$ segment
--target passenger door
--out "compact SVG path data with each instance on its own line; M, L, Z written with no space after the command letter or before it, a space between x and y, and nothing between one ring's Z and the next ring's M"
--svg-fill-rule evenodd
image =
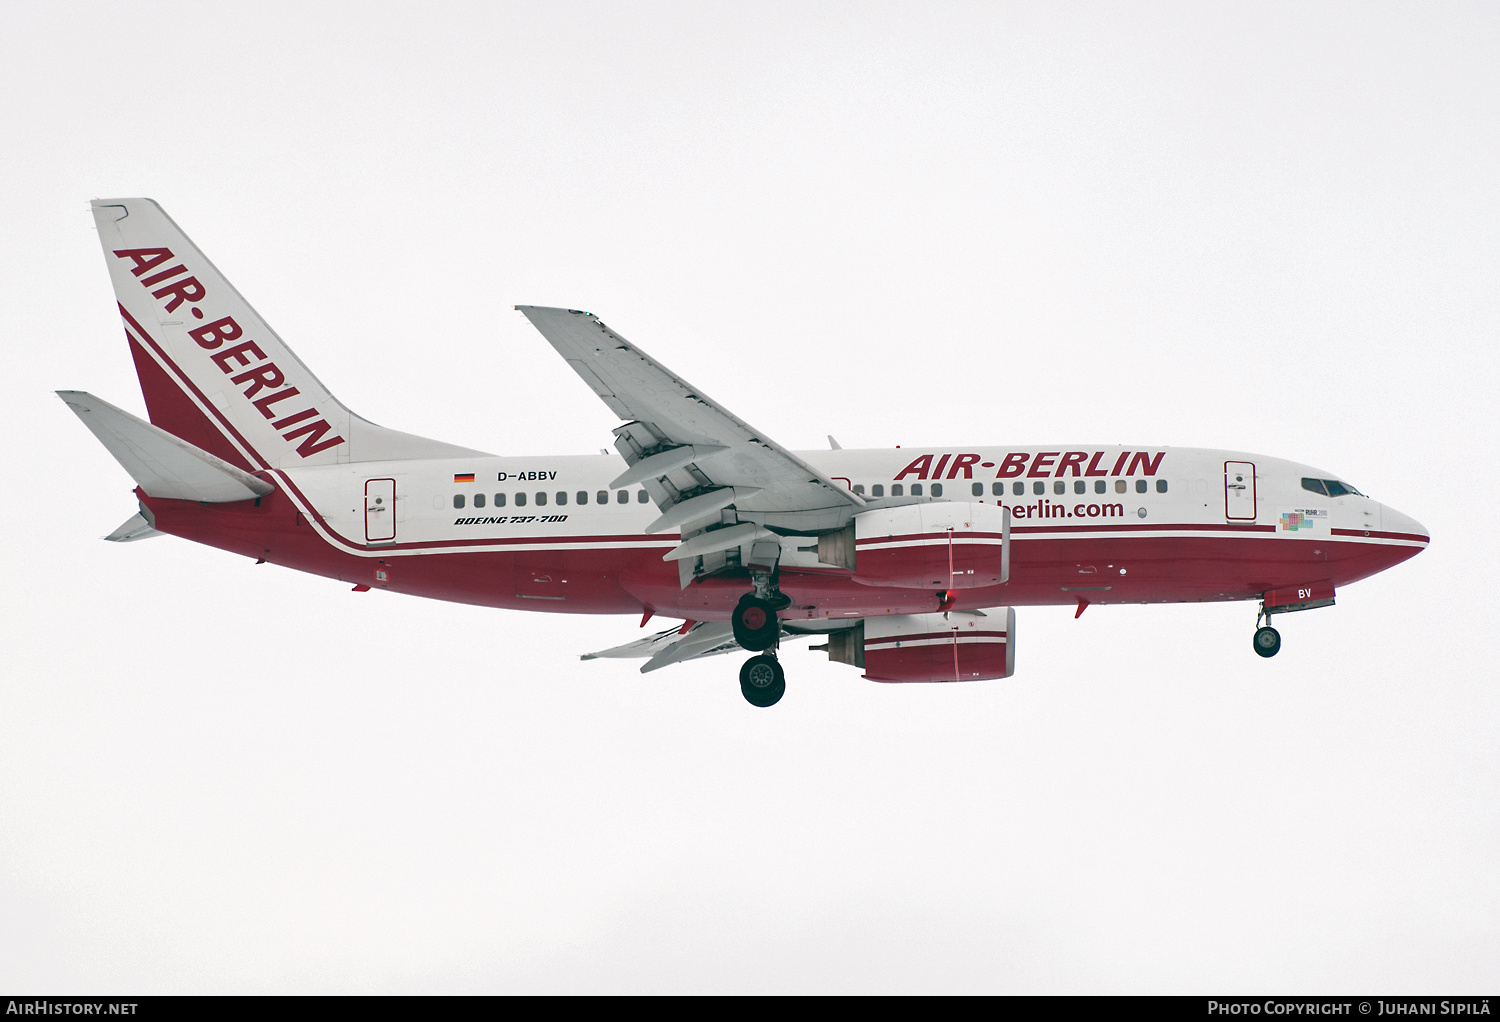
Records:
M1253 463L1243 462L1225 462L1225 517L1230 520L1255 520L1256 514L1255 467Z
M365 527L367 543L391 542L395 539L396 531L395 508L395 479L368 479L365 488Z

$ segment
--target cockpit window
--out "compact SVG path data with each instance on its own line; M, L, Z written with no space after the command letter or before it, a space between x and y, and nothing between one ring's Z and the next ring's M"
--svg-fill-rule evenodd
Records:
M1302 478L1302 488L1314 493L1334 497L1349 495L1365 496L1351 485L1337 480L1330 480L1311 478Z

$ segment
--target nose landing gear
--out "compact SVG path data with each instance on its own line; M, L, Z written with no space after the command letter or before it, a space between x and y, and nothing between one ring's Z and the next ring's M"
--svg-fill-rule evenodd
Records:
M1275 656L1281 648L1281 637L1278 631L1270 626L1271 615L1263 610L1257 616L1257 627L1253 639L1253 646L1255 653L1264 658L1269 658ZM1266 623L1262 627L1260 623L1263 618Z
M1253 647L1256 653L1262 657L1268 658L1276 655L1281 645L1281 638L1277 630L1268 625L1257 628L1253 640Z

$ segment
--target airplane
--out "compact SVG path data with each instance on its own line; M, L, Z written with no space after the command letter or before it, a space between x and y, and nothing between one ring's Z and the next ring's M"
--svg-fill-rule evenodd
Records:
M644 638L582 657L644 658L643 671L742 649L752 654L739 670L742 695L754 707L772 706L785 694L782 642L812 636L829 658L885 683L993 680L1014 674L1017 606L1118 604L1259 601L1252 649L1271 658L1282 644L1272 616L1334 605L1337 590L1414 556L1430 542L1426 528L1327 471L1281 459L1228 450L1074 444L851 450L790 451L658 362L587 311L529 306L516 307L619 420L611 455L498 456L377 426L342 405L153 200L95 199L91 207L150 421L80 391L57 392L133 478L139 511L106 539L123 543L165 534L371 589L504 609L579 614L639 614L642 629L657 614L682 623Z

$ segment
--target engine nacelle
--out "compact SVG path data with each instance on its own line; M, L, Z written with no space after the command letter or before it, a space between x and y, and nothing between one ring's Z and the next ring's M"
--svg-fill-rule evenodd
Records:
M976 681L1010 677L1014 671L1015 615L1013 608L993 608L982 613L956 612L867 618L854 628L829 634L827 649L830 660L864 668L866 679L887 683Z
M1009 580L1010 509L994 505L962 502L934 502L868 511L854 517L856 555L854 581L865 585L942 590L967 589L1001 584Z

